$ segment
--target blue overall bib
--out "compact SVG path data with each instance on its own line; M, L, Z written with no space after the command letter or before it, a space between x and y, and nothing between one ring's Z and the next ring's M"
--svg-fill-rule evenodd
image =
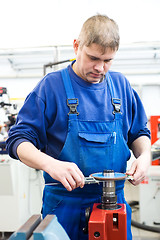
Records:
M70 108L68 123L68 131L66 140L62 150L58 158L60 160L76 163L85 176L88 176L93 173L99 172L103 172L104 169L111 169L117 172L126 173L126 165L127 161L130 157L130 152L126 142L123 136L122 127L122 115L120 111L120 100L114 88L111 77L109 73L106 74L107 82L111 96L111 103L113 106L113 113L114 117L113 121L86 121L78 119L78 113L76 109L79 100L75 98L69 74L67 69L61 70L61 72L67 96L67 103ZM102 185L94 184L89 185L85 185L83 189L78 188L69 193L62 185L50 186L45 186L43 197L43 205L42 212L44 217L48 214L55 214L61 224L68 234L71 240L88 240L88 235L83 232L83 228L86 226L85 211L86 208L91 207L92 209L93 204L101 201L102 189ZM123 189L124 187L124 181L116 181L116 187L117 203L126 203L127 212L127 240L132 240L131 227L131 211L130 207L125 201ZM44 173L44 178L47 177L47 173Z

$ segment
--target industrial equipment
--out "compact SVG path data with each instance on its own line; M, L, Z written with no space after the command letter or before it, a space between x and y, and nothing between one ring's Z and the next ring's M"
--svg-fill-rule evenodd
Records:
M160 192L160 166L155 166L151 165L149 169L148 174L145 180L140 185L140 199L139 203L140 207L140 222L145 225L157 227L160 227L160 210L159 206Z
M41 220L41 215L33 215L19 230L13 233L9 239L10 240L27 240L32 238L34 240L69 240L69 238L67 234L57 220L57 217L54 215L47 215L44 220Z
M95 239L104 240L112 240L117 239L122 240L126 240L127 238L126 208L125 204L117 204L117 202L115 192L115 181L122 180L126 179L126 175L124 174L119 173L115 173L111 170L107 170L102 173L97 173L90 175L93 177L97 180L103 181L103 193L101 199L101 203L94 203L92 211L89 220L88 226L89 236L89 240L97 240Z
M160 116L151 116L150 119L150 125L151 137L152 153L152 165L160 165Z
M10 127L14 124L16 120L17 110L17 105L15 104L11 104L10 102L9 95L7 90L8 89L4 87L0 87L0 132L1 136L0 137L0 141L4 140L3 139L2 137L6 138L5 137L7 136L7 132L9 128ZM3 135L5 136L2 136Z
M160 116L151 116L150 119L151 142L151 144L152 162L146 177L141 183L139 186L139 211L140 221L136 222L132 220L132 225L139 228L150 231L156 232L160 232L160 210L159 206L160 192Z
M112 240L116 239L123 240L127 240L127 229L126 208L125 204L117 204L117 200L115 192L115 181L123 180L128 179L133 179L122 173L115 173L111 170L106 170L102 173L97 173L93 174L89 177L85 177L85 184L96 184L102 182L103 184L103 190L102 199L101 203L94 203L93 208L91 214L87 208L86 211L86 215L87 225L85 231L89 233L89 240ZM30 239L31 235L33 240L37 240L41 239L44 240L55 239L60 240L62 239L69 240L68 236L60 224L59 224L55 215L47 215L45 219L41 222L40 218L37 216L33 216L17 231L10 237L10 240L25 240ZM59 184L61 183L53 183L52 185Z
M15 124L17 112L17 107L15 104L11 104L7 90L8 89L4 87L0 87L0 204L0 232L4 233L7 232L13 232L22 224L33 214L40 213L41 209L42 201L42 191L43 187L42 182L42 173L39 171L28 167L19 161L14 160L10 158L7 152L5 140L7 139L8 135L8 131L11 126Z
M151 138L151 144L153 145L160 137L160 116L151 116L150 118L150 122Z
M42 202L43 180L42 172L28 167L19 161L14 160L6 154L1 154L0 157L0 216L0 232L13 232L19 228L28 218L34 214L39 214L41 211Z

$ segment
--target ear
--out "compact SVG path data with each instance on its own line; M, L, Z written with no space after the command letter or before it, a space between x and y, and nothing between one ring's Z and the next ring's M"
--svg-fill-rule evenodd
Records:
M79 47L79 43L78 39L74 39L73 44L73 46L75 54L77 54L78 49Z

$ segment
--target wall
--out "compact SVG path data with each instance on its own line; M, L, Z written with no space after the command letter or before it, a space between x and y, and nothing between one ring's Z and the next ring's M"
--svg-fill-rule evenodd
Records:
M5 51L0 50L0 86L7 87L12 103L17 103L21 106L25 98L28 94L43 77L44 65L57 62L64 60L70 59L75 57L72 46L55 46L51 47L39 48L16 49ZM122 72L128 79L135 90L137 91L141 98L145 107L148 118L152 115L160 115L160 109L159 105L160 101L160 72L159 68L160 62L160 42L151 42L149 43L138 43L121 45L111 68L113 70ZM68 61L67 63L56 65L51 68L46 68L46 73L57 70L58 69L66 66L70 63Z
M144 41L160 41L159 27L160 17L159 11L160 7L160 0L98 0L83 0L79 1L71 0L16 0L6 0L4 1L0 1L0 10L1 8L0 21L1 26L0 30L1 34L0 43L0 48L44 46L72 44L74 38L77 38L78 34L83 22L89 17L97 13L107 14L110 17L116 20L120 29L121 39L121 43L130 43Z
M159 26L160 18L159 10L160 8L160 0L111 0L83 0L76 2L73 0L19 0L6 0L4 1L0 1L0 10L1 8L0 21L1 26L0 29L1 36L0 41L0 50L6 52L6 62L8 61L15 68L25 60L18 56L19 62L13 58L15 48L21 52L22 47L27 53L27 49L32 47L36 49L36 48L44 46L65 45L71 45L75 37L76 39L83 22L89 17L97 13L106 14L117 22L119 26L121 39L121 45L124 45L136 43L141 43L142 48L148 42L160 42ZM22 70L14 71L10 68L5 68L6 63L2 61L2 55L0 51L0 85L8 88L11 99L19 98L23 99L43 76L43 70L36 76L27 73L27 77L22 75ZM146 72L144 75L140 74L132 75L126 75L131 82L132 85L138 90L146 109L147 115L157 114L160 110L155 105L155 101L158 105L160 101L159 87L160 79L159 74L155 74L151 75ZM55 61L54 55L50 59L51 62ZM48 59L41 64L42 68L44 63L48 63ZM25 59L28 60L27 54ZM147 66L145 70L147 72ZM136 69L138 64L137 62Z

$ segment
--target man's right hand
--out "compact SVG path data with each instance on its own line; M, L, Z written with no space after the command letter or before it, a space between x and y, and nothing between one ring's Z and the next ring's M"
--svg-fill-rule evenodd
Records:
M17 149L17 153L20 160L25 164L30 167L37 169L42 170L46 172L54 179L62 183L65 188L69 191L71 191L76 188L79 187L83 188L84 184L84 175L75 163L67 162L58 160L38 150L32 143L28 142L23 142L18 145Z
M53 158L52 166L53 167L48 170L49 175L54 179L61 182L65 188L69 191L71 191L78 187L84 188L84 176L83 174L75 163L70 162L66 162L54 159Z

